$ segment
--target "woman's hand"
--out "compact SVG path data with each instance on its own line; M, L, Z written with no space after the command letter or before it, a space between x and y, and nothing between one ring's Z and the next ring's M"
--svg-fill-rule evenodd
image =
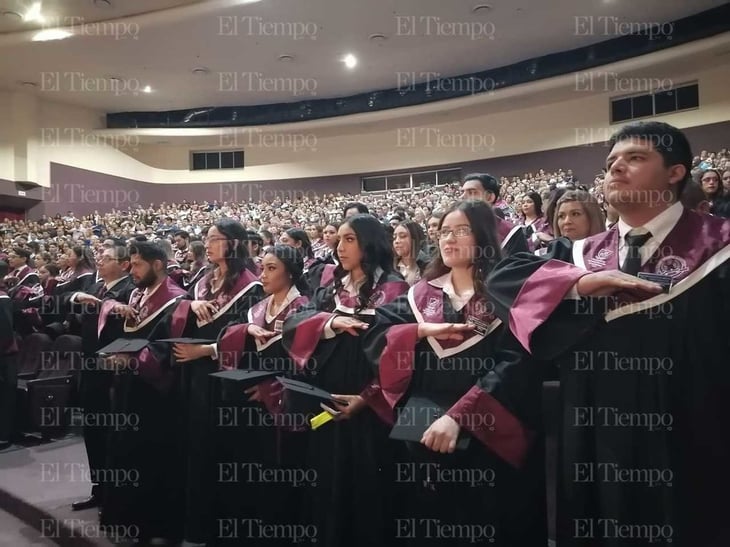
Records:
M213 349L211 345L199 344L191 344L175 343L173 346L173 352L178 363L183 363L206 357L213 357Z
M424 433L420 442L432 451L443 453L452 453L456 450L456 445L460 431L460 426L454 419L446 414L435 421Z
M249 401L258 402L262 401L261 393L258 384L244 390L245 394L249 395Z
M460 341L464 339L463 333L473 331L476 326L463 323L419 323L418 328L418 338L432 337L441 340L451 340Z
M324 403L321 403L321 408L333 415L335 420L342 420L350 418L366 406L365 400L359 395L349 395L331 394L335 401L333 404L335 408L330 407ZM347 404L338 403L337 401L341 401Z
M255 338L259 343L266 343L268 339L276 335L276 332L267 330L257 325L249 324L247 329L247 333L251 336Z
M201 300L196 300L191 303L191 309L200 321L210 322L214 314L218 311L217 307L215 303L211 301Z
M331 328L336 331L345 332L357 337L359 335L358 330L365 330L368 328L368 324L354 318L346 316L336 316L331 324Z

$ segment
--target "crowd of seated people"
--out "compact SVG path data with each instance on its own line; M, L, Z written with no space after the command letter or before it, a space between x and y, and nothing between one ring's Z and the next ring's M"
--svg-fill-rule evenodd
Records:
M52 372L68 385L66 405L84 408L84 414L137 416L140 428L115 428L82 421L93 486L90 498L76 503L74 509L100 506L103 524L127 526L128 538L236 545L230 527L253 515L267 522L296 522L304 535L315 529L320 545L387 545L399 532L388 523L407 518L406 507L461 523L488 522L500 545L545 545L544 463L540 451L527 443L507 445L464 417L489 394L519 436L541 428L538 405L543 377L530 371L535 357L523 351L505 323L499 326L485 306L484 282L500 258L526 252L539 256L551 253L556 239L574 242L605 232L616 224L619 214L604 200L604 170L588 186L578 183L569 169L498 178L485 173L468 174L458 183L411 192L370 195L329 195L256 203L187 202L77 217L72 213L31 221L5 221L2 225L0 304L0 450L25 430L62 425L28 410L36 391L58 387ZM683 206L704 215L729 217L730 162L727 150L698 156L682 197ZM489 490L431 484L419 465L405 487L394 480L405 461L498 473L497 487ZM396 409L431 399L459 424L464 445L446 465L442 453L454 453L453 424L437 420L415 438L395 435ZM478 367L447 376L436 365L417 372L396 365L402 356L442 364L455 356L473 360L487 356L506 370L501 388ZM299 488L286 481L256 484L258 468L312 472L318 478ZM134 352L115 350L101 357L96 352L121 338L148 342ZM135 486L103 476L108 469L135 469ZM330 399L307 398L297 380L324 390ZM217 379L212 373L238 370L260 374ZM229 427L210 427L210 415L229 422ZM310 418L332 423L310 427Z

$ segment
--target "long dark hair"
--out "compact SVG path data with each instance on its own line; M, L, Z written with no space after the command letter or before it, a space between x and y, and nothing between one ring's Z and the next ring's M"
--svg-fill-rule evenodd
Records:
M362 260L360 266L365 275L365 279L358 292L359 305L356 311L366 309L373 292L375 281L375 274L379 267L383 272L383 278L390 274L394 274L392 242L388 236L384 226L374 217L368 214L359 214L351 216L340 225L349 225L355 233L362 255ZM342 280L348 273L342 266L338 256L338 263L334 272L334 290L331 297L342 288Z
M480 200L458 201L448 208L440 219L439 226L440 231L445 218L450 214L458 211L463 213L467 218L475 240L476 254L473 263L474 268L472 272L475 294L486 297L485 280L496 264L502 257L500 242L496 229L495 215L491 206ZM425 279L432 280L442 276L451 271L444 263L439 250L424 272Z
M300 251L303 256L303 258L308 259L314 258L312 250L312 246L309 237L305 231L297 228L291 228L286 230L286 234L295 241L301 243Z
M227 268L222 286L222 290L226 292L231 291L236 284L240 275L244 270L248 270L256 276L256 268L249 254L246 244L247 235L246 230L239 222L231 219L225 218L217 222L214 226L220 233L226 237L228 241L228 245L225 256Z
M95 262L92 250L88 247L82 246L72 246L72 252L77 256L77 264L74 270L79 273L85 271L95 271Z
M283 263L286 271L291 277L292 283L299 291L302 295L309 295L310 288L303 274L304 262L300 252L297 249L287 245L278 244L266 250L266 254L272 254Z
M525 195L533 201L536 218L539 218L543 216L543 212L542 207L543 203L540 194L534 191L530 191Z

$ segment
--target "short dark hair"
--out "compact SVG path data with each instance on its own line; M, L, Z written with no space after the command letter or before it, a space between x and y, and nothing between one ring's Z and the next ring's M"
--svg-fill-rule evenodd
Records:
M175 237L179 236L185 239L189 239L190 238L190 234L186 231L184 230L180 230L176 232L173 237Z
M145 262L152 263L156 260L160 260L163 266L167 265L168 259L164 250L158 245L152 242L144 241L136 241L131 244L129 248L129 255L139 255Z
M369 214L369 210L367 206L360 202L348 202L343 209L343 219L349 209L356 208L359 214Z
M500 185L496 178L491 175L487 173L472 173L464 177L463 182L466 182L470 180L478 180L481 184L484 190L490 192L494 194L496 199L498 199L500 194Z
M611 137L609 141L610 148L614 147L618 142L625 140L638 139L648 142L663 158L665 167L676 165L683 165L686 170L685 177L677 185L677 197L681 196L685 186L691 175L693 155L689 142L685 134L679 129L664 122L650 121L631 122L624 126Z
M18 247L13 247L12 249L13 253L14 253L20 257L25 258L27 262L28 261L30 260L31 256L32 253L26 249Z

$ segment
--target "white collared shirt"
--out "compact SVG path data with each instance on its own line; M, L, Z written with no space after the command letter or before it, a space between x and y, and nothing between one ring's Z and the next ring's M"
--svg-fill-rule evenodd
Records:
M352 283L350 274L347 274L342 280L343 289L347 291L350 296L357 296L360 287L361 287L365 280L356 283ZM330 339L335 337L337 333L331 326L335 318L334 314L333 316L325 325L321 338L324 339ZM377 286L378 281L385 271L379 267L375 271L373 287Z
M652 236L640 249L641 263L643 266L657 250L675 226L683 213L684 208L681 202L677 202L662 212L640 227L635 227L629 226L621 217L618 221L617 226L619 233L619 265L623 264L628 252L628 247L625 240L625 236L632 230L635 230L637 235L647 231L651 232Z
M143 291L143 295L138 305L140 310L144 305L161 286L164 282L164 280L160 283L159 283L151 292L149 286Z
M433 286L441 288L444 293L448 296L452 306L455 311L461 311L471 299L474 295L475 291L471 288L461 294L457 294L453 285L451 278L451 272L446 274L429 282Z

